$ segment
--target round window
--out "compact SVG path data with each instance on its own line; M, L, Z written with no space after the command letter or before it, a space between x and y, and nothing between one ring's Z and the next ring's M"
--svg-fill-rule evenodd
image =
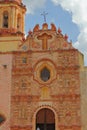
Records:
M46 67L42 69L40 75L41 79L45 82L49 80L50 78L50 72Z

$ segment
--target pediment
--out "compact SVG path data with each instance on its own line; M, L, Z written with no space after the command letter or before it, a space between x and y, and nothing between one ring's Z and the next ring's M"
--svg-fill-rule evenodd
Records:
M36 25L33 30L34 31L29 31L29 33L26 39L22 45L20 46L20 50L26 51L29 50L37 51L50 50L65 49L72 49L72 48L74 49L71 42L68 42L68 36L66 34L64 35L60 32L62 31L58 29L58 31L56 28L52 23L51 28L52 29L48 29L48 25L46 23L42 25L42 29L39 28L39 25Z

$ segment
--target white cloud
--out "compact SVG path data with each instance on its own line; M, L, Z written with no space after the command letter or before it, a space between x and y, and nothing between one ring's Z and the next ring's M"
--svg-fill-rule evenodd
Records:
M33 14L34 13L36 9L40 9L40 8L44 7L46 0L23 0L23 2L27 7L27 13Z
M56 5L61 5L62 8L71 13L72 13L72 21L77 24L80 30L80 33L78 37L78 41L75 43L75 47L79 49L85 56L85 62L87 66L87 0L79 0L81 1L77 0L52 0L52 2Z

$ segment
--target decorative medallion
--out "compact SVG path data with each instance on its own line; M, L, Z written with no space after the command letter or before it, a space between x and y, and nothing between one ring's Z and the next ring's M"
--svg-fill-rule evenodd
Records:
M56 69L54 65L54 64L47 60L46 61L44 60L42 61L36 65L35 70L36 74L34 74L34 79L40 83L43 84L48 84L54 80L55 78L56 80Z

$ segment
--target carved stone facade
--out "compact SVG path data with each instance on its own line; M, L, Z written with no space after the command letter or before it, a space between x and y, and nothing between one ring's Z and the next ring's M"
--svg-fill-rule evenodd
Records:
M15 29L10 28L6 28L0 27L0 43L1 41L0 48L1 52L0 53L0 108L0 122L0 128L3 130L38 130L38 125L41 130L86 130L87 128L85 117L87 116L86 86L87 84L87 69L83 63L83 56L78 50L73 47L71 42L68 42L68 35L63 35L60 28L57 29L55 25L52 22L50 30L48 27L48 23L44 23L41 29L38 24L34 27L33 31L29 31L28 35L25 39L23 34L24 26L24 14L26 10L25 6L21 2L23 1L19 0L9 1L0 1L0 7L2 5L11 7L11 5L15 5L10 9L14 9L13 14L16 10L21 14L22 18L22 24L20 32L18 32L15 24ZM8 42L8 47L6 46ZM13 21L12 26L14 25ZM3 12L3 7L2 10Z
M19 49L21 51L15 52L13 54L12 71L12 75L11 108L11 130L23 130L21 129L28 130L34 130L36 127L36 119L35 114L37 113L38 109L47 108L51 109L55 114L55 129L58 130L81 130L81 114L80 83L80 70L79 59L79 54L78 50L74 49L71 44L67 41L61 33L59 33L55 30L49 29L45 27L49 26L45 23L44 25L43 23L43 28L40 30L34 29L34 30L27 38L25 42ZM45 68L47 68L50 72L50 77L46 82L41 79L41 70ZM54 45L54 47L50 47ZM25 48L26 45L26 50Z

